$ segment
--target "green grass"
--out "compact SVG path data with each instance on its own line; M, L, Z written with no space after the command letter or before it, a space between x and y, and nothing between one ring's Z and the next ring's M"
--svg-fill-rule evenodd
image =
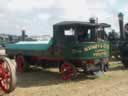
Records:
M109 62L110 66L110 68L121 67L123 66L123 64L116 62Z

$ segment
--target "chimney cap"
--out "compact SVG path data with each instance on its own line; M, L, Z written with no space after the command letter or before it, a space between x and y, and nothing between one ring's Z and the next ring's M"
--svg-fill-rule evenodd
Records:
M90 23L96 23L95 17L94 19L93 17L89 19Z
M123 13L121 11L118 15L119 17L123 17Z

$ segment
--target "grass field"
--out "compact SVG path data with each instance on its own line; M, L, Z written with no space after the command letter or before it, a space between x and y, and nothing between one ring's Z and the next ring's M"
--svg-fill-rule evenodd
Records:
M25 73L21 74L18 74L18 79L17 88L11 93L5 96L128 96L128 70L124 68L120 62L110 62L110 70L107 72L106 72L104 76L100 78L88 77L84 74L79 75L77 79L76 80L66 81L61 80L61 75L58 71L58 69L50 69L46 70L38 69L34 69L30 72Z

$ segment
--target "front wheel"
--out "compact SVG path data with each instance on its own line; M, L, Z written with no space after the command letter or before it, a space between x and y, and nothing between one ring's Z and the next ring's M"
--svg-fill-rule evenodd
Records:
M77 70L75 66L72 64L68 62L65 62L61 65L60 70L62 74L62 79L65 80L70 80L76 78L77 74Z

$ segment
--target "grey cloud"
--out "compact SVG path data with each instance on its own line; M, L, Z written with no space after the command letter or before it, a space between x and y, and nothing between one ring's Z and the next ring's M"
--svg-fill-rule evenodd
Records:
M69 20L65 18L65 9L59 5L58 1L56 0L54 4L48 8L34 8L31 10L27 11L23 11L19 10L20 11L9 10L7 7L8 2L12 1L10 0L1 0L0 3L0 14L4 14L2 15L4 16L0 15L0 33L20 34L22 34L19 32L23 29L26 29L27 33L30 34L52 34L52 25L56 23L64 20ZM88 4L85 4L85 7L86 5L88 9L86 10L82 9L83 13L85 10L85 16L79 17L78 16L77 20L88 20L88 19L90 15L86 15L93 13L101 18L102 18L102 22L104 20L105 21L109 23L109 22L115 24L109 20L107 20L108 18L106 17L108 16L104 17L104 13L105 15L113 14L109 11L111 10L109 7L109 10L107 5L106 5L104 0L94 0L96 1L92 0L86 0ZM44 20L38 17L41 14L49 14L49 17L46 21L44 18ZM100 7L96 8L95 9L95 4L96 3L100 2L100 3L96 5ZM78 9L77 11L79 11Z
M27 33L30 34L51 34L52 32L52 25L58 21L60 21L60 17L64 15L63 13L63 9L55 8L47 8L43 9L33 9L33 11L29 12L9 12L5 11L4 13L4 17L0 18L0 29L2 33L18 34L21 34L19 33L22 29L26 29ZM38 18L39 13L40 14L44 14L46 13L50 15L50 18L47 20L40 20L40 18Z

